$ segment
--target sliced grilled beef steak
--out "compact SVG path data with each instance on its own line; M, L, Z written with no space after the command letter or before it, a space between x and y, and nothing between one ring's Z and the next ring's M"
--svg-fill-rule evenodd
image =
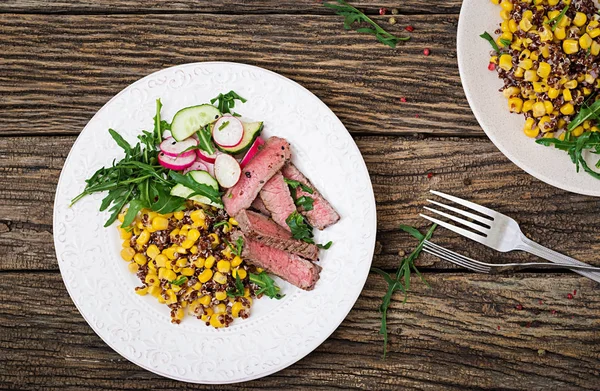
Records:
M266 183L270 180L273 175L279 171L286 162L290 160L291 156L290 145L285 139L277 137L271 137L265 143L260 150L244 168L240 178L236 185L229 189L223 197L223 201L225 209L230 216L234 216L244 209L248 209Z
M267 209L259 195L251 204L251 208L257 211L266 216L270 216L270 213L268 209Z
M313 205L313 209L309 211L304 211L300 209L300 211L307 219L310 225L320 230L336 223L341 218L329 203L316 189L310 182L292 163L288 163L283 167L282 172L284 177L293 180L297 181L313 190L313 194L309 194L298 187L296 196L298 197L306 196L314 199Z
M242 256L254 265L280 277L292 284L304 290L312 290L319 278L319 274L321 267L297 255L288 253L282 250L265 245L257 240L244 235L238 231L231 235L234 241L242 234L244 238L244 243Z
M266 208L270 213L271 218L278 224L286 230L291 231L285 220L297 209L291 196L289 188L282 175L279 171L267 182L258 195L262 200Z
M314 244L307 243L293 238L289 231L285 230L269 218L261 214L248 210L244 210L234 217L237 220L242 231L246 237L254 239L268 246L294 254L302 256L304 258L314 261L318 260L318 247Z

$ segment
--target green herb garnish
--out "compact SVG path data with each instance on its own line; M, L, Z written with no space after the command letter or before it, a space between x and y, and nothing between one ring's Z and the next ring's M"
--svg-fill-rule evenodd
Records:
M589 167L583 156L583 153L586 149L595 154L600 154L600 133L596 132L586 132L572 141L564 141L554 138L543 138L536 141L536 143L547 146L553 145L556 148L567 152L569 155L572 161L576 166L576 171L579 172L580 166L584 169L583 170L596 179L600 179L600 174ZM600 159L595 166L596 168L600 168Z
M328 250L331 246L333 243L334 242L330 241L324 245L322 244L317 244L317 246L318 248Z
M214 154L215 152L212 141L212 136L210 130L210 125L207 126L197 131L197 135L199 140L199 144L198 147L210 155Z
M228 113L232 114L231 109L235 107L235 100L238 100L245 104L246 100L233 91L229 91L228 93L224 94L221 93L216 97L210 100L211 105L218 101L216 106L222 114Z
M544 24L548 24L551 25L551 30L554 31L557 27L565 15L570 5L571 4L567 4L560 13L560 14L553 18L545 22Z
M129 208L121 227L125 228L131 224L140 210L144 208L150 209L159 213L170 213L183 209L185 200L181 198L170 195L170 189L176 184L166 174L170 171L158 164L158 146L162 140L162 133L169 128L169 124L160 118L161 102L157 100L153 132L144 131L138 137L139 142L135 146L131 146L121 135L112 129L108 131L115 142L125 153L125 157L110 167L102 167L86 180L86 186L82 193L71 200L71 206L84 197L97 192L108 191L108 195L101 201L100 211L109 210L111 213L104 227L111 225L125 206L129 203Z
M188 281L188 278L185 276L181 276L175 280L171 281L170 284L180 286L184 284Z
M304 211L309 211L313 209L314 199L310 197L306 196L297 197L297 190L299 186L302 190L307 193L312 194L315 192L311 188L305 185L298 181L293 180L286 178L283 179L288 185L290 189L290 192L296 206L302 207Z
M224 121L218 128L219 131L223 130L224 128L228 126L230 122L228 121Z
M287 183L289 187L293 189L297 189L299 187L304 191L310 194L313 194L314 192L311 188L305 185L298 181L286 178L284 178L285 183Z
M237 238L235 248L227 239L223 238L223 240L230 249L233 254L241 257L243 249L244 241L244 240L241 236Z
M498 54L500 53L500 49L497 44L492 37L488 32L484 32L484 33L480 35L480 37L488 41L492 47Z
M370 27L364 27L356 28L355 31L361 33L373 34L380 42L394 49L399 41L406 41L410 39L410 37L397 37L387 32L365 14L356 8L350 5L345 0L336 0L337 4L334 4L326 2L323 3L324 6L333 10L338 15L344 16L344 28L347 30L351 30L354 23L366 23L370 25Z
M227 296L232 297L243 297L245 293L245 288L242 281L237 273L236 272L235 283L235 287L230 289L231 290L227 290Z
M600 123L600 99L589 105L588 105L587 101L583 103L579 112L575 118L570 122L568 126L568 130L571 131L577 127L582 124L587 120L594 119Z
M410 288L410 280L411 270L415 272L425 284L429 286L416 267L414 263L421 252L425 240L430 239L437 225L434 224L428 231L426 235L424 235L416 229L412 227L401 225L399 228L415 237L419 241L418 245L408 257L402 259L394 276L378 268L371 268L372 271L382 276L388 285L387 292L383 297L380 309L382 316L381 321L381 325L379 333L383 336L384 344L384 349L383 358L387 353L388 334L387 323L387 312L391 302L393 294L397 291L402 291L404 295L403 303L407 302L407 295Z
M225 220L223 221L218 222L213 225L213 229L218 227L227 225L229 224L228 221Z
M294 199L295 205L299 207L302 207L304 211L308 211L313 210L313 207L314 199L310 197L306 196L303 196L296 199Z
M270 298L273 298L278 300L284 297L285 295L280 294L280 288L276 285L274 281L265 271L258 274L249 273L250 282L256 285L260 288L255 294L257 295L264 294Z
M295 211L290 214L286 220L287 225L289 226L293 237L296 239L302 240L308 243L314 243L312 227L307 223L302 215L296 211Z

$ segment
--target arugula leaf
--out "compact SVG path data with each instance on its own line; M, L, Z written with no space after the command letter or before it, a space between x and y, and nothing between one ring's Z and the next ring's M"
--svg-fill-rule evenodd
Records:
M314 243L313 236L312 227L307 223L302 215L297 211L295 211L290 214L286 220L287 225L289 226L293 237L296 239L302 240L308 243Z
M576 171L579 172L580 167L591 176L597 179L600 179L600 174L589 167L583 155L584 150L588 150L592 153L596 154L600 154L600 133L594 132L586 132L572 141L564 141L554 138L543 138L536 141L536 143L547 146L553 145L556 148L567 152L573 162L576 166ZM595 166L599 168L600 161Z
M484 33L480 35L480 37L488 41L494 50L498 53L500 53L500 49L497 44L492 37L488 32L484 32Z
M112 129L108 130L112 138L114 139L118 146L122 148L126 154L126 155L130 155L131 153L132 148L130 144L118 133Z
M410 37L397 37L386 31L370 18L361 11L350 5L345 0L336 0L337 4L323 2L324 6L335 11L336 14L344 17L344 28L347 30L351 30L354 23L366 23L370 25L369 27L360 27L355 29L356 32L370 34L374 35L378 41L394 49L399 41L406 41L410 39Z
M160 144L162 141L162 124L160 110L161 112L162 104L159 98L156 101L156 113L154 119L154 139L156 144Z
M189 196L200 195L208 198L212 202L216 204L222 205L222 201L220 197L220 193L213 188L205 184L201 184L195 181L191 176L187 175L183 175L179 173L174 171L170 171L169 174L170 178L174 180L176 183L181 184L195 192Z
M382 299L382 303L379 309L381 313L381 325L379 334L383 336L384 346L383 356L385 359L387 352L388 335L387 322L387 314L393 295L397 291L401 291L404 295L403 303L407 302L407 294L410 288L410 278L411 270L415 272L426 285L429 286L420 273L414 264L415 261L422 251L424 241L430 239L437 226L434 224L428 231L426 235L424 235L414 228L403 225L399 227L406 232L419 239L419 244L408 257L402 259L394 276L378 268L371 268L371 271L382 276L388 285L387 291Z
M256 285L260 288L255 294L257 295L264 294L270 298L273 298L278 300L284 297L285 295L280 294L280 288L276 285L274 281L267 273L263 271L259 274L249 273L250 282Z
M180 286L184 284L188 281L188 278L185 276L181 276L175 280L171 281L170 284Z
M567 130L571 131L586 121L586 120L595 119L600 122L600 100L596 100L593 104L589 105L586 103L583 104L579 112L576 117L572 119L568 126Z
M213 104L217 102L216 106L222 114L231 113L231 109L235 107L235 100L239 100L244 104L247 100L240 96L232 90L225 94L220 93L218 96L210 100L210 103Z
M156 212L162 214L171 213L177 211L183 210L185 207L185 199L172 195L163 188L159 188L161 189L157 189L157 200L151 205L151 209Z
M129 207L126 214L125 215L124 220L120 228L124 228L130 226L139 212L144 208L144 204L139 200L135 199L137 200L132 200L129 205Z
M288 184L289 187L293 189L297 189L299 187L304 191L310 194L314 194L314 190L298 181L290 179L284 177L284 182Z
M199 139L199 143L198 147L210 155L214 154L215 150L212 141L212 136L210 130L210 125L207 126L197 131L198 139Z
M334 242L330 241L325 244L326 245L321 244L317 244L317 246L318 248L328 250L331 246L333 243Z
M237 273L236 272L235 283L235 287L229 290L227 290L227 296L232 297L243 297L245 293L245 288L242 281Z

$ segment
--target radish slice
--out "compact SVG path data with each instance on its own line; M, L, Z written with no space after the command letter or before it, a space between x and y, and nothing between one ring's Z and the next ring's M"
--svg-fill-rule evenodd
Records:
M186 151L187 148L198 146L198 141L192 138L188 138L182 141L176 141L173 137L169 137L162 142L159 147L164 154L169 156L176 157L184 157L192 155L195 155L195 151L193 150Z
M241 173L241 169L239 163L232 156L225 154L219 154L215 161L214 169L216 178L220 185L225 188L230 188L234 186L238 181L240 177Z
M206 168L207 166L207 171L210 175L214 177L215 175L214 164L212 163L205 163Z
M244 131L243 125L241 121L235 117L231 116L225 116L220 118L215 122L212 133L213 138L216 144L222 147L233 147L240 143L243 137Z
M208 169L206 165L202 161L198 160L197 160L193 162L191 166L190 166L184 170L183 174L185 174L190 171L208 171Z
M264 144L264 140L260 137L257 137L243 158L240 163L241 168L244 168L253 157L258 153L259 149L260 146Z
M178 170L183 170L191 166L194 162L196 157L195 154L187 156L175 157L169 156L161 152L158 155L159 164L166 168L173 170L180 171Z
M205 162L210 163L214 163L218 153L216 150L212 155L208 155L208 153L200 149L198 150L197 151L197 155L199 159Z

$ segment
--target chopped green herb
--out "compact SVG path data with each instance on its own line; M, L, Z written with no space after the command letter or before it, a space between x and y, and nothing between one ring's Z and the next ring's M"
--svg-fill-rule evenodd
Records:
M434 224L428 231L426 235L421 234L418 230L412 227L401 225L399 228L413 236L420 242L409 256L402 259L394 275L392 275L378 268L371 268L372 271L382 276L388 285L386 293L383 297L380 309L382 316L381 321L381 325L379 333L383 336L384 344L384 349L383 358L387 353L388 334L387 325L387 312L391 303L393 294L397 291L401 291L404 295L403 304L407 299L407 294L410 289L410 280L411 270L415 272L426 285L429 286L420 273L414 264L415 261L422 251L424 241L430 239L437 226Z
M297 189L299 187L304 191L310 194L314 194L314 190L298 181L286 178L284 178L284 180L288 185L289 187L293 189Z
M551 31L555 31L560 22L566 14L567 11L570 5L571 4L567 4L563 9L560 14L553 18L545 22L544 24L548 24L551 25Z
M307 223L302 215L297 211L292 212L286 220L287 225L289 226L293 237L297 239L302 240L308 243L314 243L313 236L312 227Z
M278 300L284 297L285 295L280 294L280 288L276 285L274 281L267 273L263 271L259 274L249 273L250 282L260 287L260 289L254 293L257 295L263 294L271 298L273 298Z
M296 199L294 198L295 205L299 207L302 207L304 211L308 211L313 210L313 207L314 199L310 197L306 196L303 196Z
M386 31L361 11L350 5L345 0L336 0L337 4L333 4L328 2L324 2L323 5L328 8L334 10L337 15L344 16L344 28L348 30L352 29L352 24L357 23L367 24L371 26L355 28L355 31L359 33L365 33L374 35L378 41L394 49L399 41L406 41L410 39L410 37L397 37Z
M244 285L238 274L236 272L235 283L235 287L230 289L231 290L227 290L227 296L232 297L243 297L245 293Z
M488 32L484 32L484 33L480 35L480 37L488 41L494 50L498 53L500 53L500 49L497 44L492 37Z
M502 38L500 40L500 44L501 42L503 46L507 47L511 45L512 41L508 39Z
M222 221L218 222L213 225L213 229L221 226L224 226L229 224L228 221Z
M223 130L223 129L229 125L230 121L224 121L218 128L219 131Z
M324 245L322 244L317 244L317 246L318 248L328 250L331 246L333 243L334 242L330 241Z
M234 247L227 239L223 238L223 240L230 249L233 254L241 257L243 249L244 241L244 240L241 236L237 238L236 242L236 246Z
M181 276L175 280L171 281L170 284L180 286L184 284L188 281L188 278L185 276Z
M246 100L233 91L229 91L228 93L224 94L221 93L216 97L210 100L210 103L213 104L217 102L216 106L219 110L223 114L229 113L235 115L231 110L231 109L235 107L235 100L238 100L245 104Z

